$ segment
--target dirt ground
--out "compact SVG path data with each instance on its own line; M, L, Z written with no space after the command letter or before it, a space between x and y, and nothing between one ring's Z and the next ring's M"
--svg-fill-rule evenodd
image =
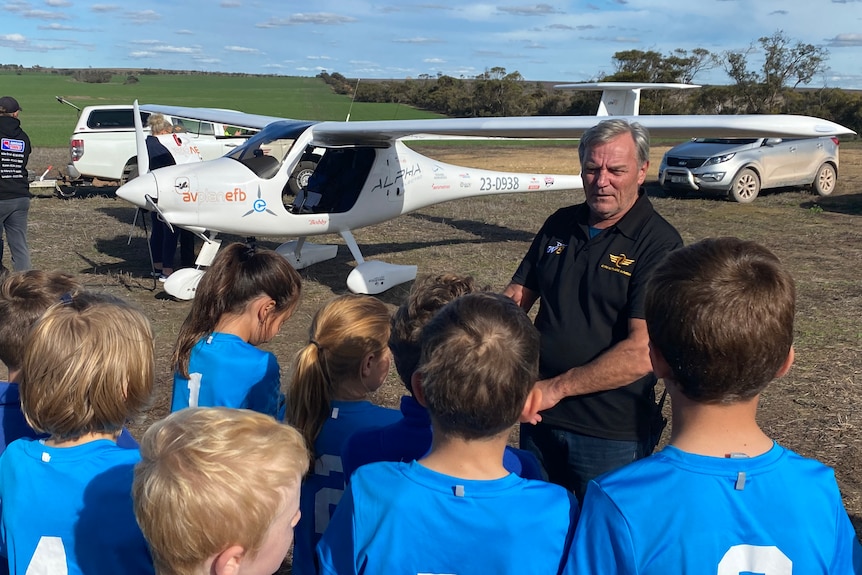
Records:
M759 416L766 431L785 446L833 466L857 532L862 528L862 414L855 404L862 387L862 325L859 320L862 288L855 266L862 258L862 145L842 144L838 188L832 196L822 199L803 188L763 194L751 205L742 205L712 197L669 198L655 184L655 170L667 146L653 147L649 193L659 212L678 228L687 244L708 236L733 235L762 242L784 261L796 277L799 300L796 329L796 364L788 376L774 383L764 394ZM156 334L158 376L153 404L145 418L132 427L138 437L150 423L166 414L170 392L169 352L190 304L171 300L147 274L149 266L143 228L131 225L135 210L107 190L64 201L44 192L33 201L29 223L34 266L75 272L91 288L118 294L138 303L152 319ZM434 206L380 225L357 230L354 235L366 258L419 266L419 274L449 271L468 273L495 289L504 288L545 217L560 207L583 200L582 192L557 193L521 194L462 200ZM340 247L337 259L303 270L304 285L301 306L268 348L278 354L284 382L288 382L294 353L307 342L310 318L323 302L346 291L345 280L354 263L345 246ZM546 173L579 173L574 147L568 145L551 147L429 147L419 150L443 161L469 166ZM29 167L38 172L41 166L66 164L66 150L36 150ZM394 408L403 390L393 375L374 400ZM377 297L394 308L406 294L410 284L393 289ZM283 240L276 238L257 238L262 246L275 247ZM334 235L321 241L342 244Z

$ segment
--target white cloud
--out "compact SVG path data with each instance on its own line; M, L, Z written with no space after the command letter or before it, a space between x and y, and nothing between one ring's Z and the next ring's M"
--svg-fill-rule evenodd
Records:
M501 6L497 8L498 11L519 16L541 16L557 14L563 14L564 12L559 10L548 4L543 3L530 6Z
M90 7L91 11L99 13L103 13L115 11L120 9L120 6L113 4L95 4Z
M83 28L65 25L60 24L56 23L50 23L52 24L38 26L38 29L42 30L61 31L85 31L85 29Z
M862 34L856 33L848 33L844 34L839 34L832 38L827 40L827 45L833 47L855 47L862 46Z
M19 44L27 42L26 37L20 34L16 33L11 33L13 34L0 35L0 42L6 42L15 44Z
M143 23L152 22L162 19L161 15L153 10L148 10L124 12L123 17L130 20L135 23Z
M274 18L262 23L256 24L256 27L263 28L272 28L282 26L288 26L305 24L322 25L339 25L357 22L357 18L331 13L297 13L285 18Z
M403 38L393 39L392 41L396 43L415 44L429 44L440 43L443 41L435 38L421 37L414 37L412 38Z
M260 53L260 50L256 48L241 46L233 45L225 46L224 49L231 52L242 53Z

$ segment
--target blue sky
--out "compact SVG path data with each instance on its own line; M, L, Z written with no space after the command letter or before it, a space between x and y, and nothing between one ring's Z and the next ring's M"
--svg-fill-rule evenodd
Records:
M809 85L862 89L862 0L541 0L538 4L519 0L489 3L434 0L321 0L309 1L207 0L93 1L77 0L0 0L0 63L50 67L141 67L314 76L322 69L360 78L407 78L424 74L472 77L493 66L520 72L525 79L567 82L585 81L613 71L612 54L626 49L653 50L666 54L673 50L702 47L715 53L744 49L761 37L782 29L792 40L823 46L829 50L828 71ZM700 83L725 84L730 80L720 68L696 76Z

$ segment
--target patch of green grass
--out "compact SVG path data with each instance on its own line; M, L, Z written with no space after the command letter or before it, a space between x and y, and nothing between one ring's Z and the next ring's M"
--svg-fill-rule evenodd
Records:
M79 107L110 104L130 104L136 99L142 103L183 106L227 108L257 114L308 120L346 120L349 109L352 121L370 120L433 118L441 116L398 104L367 103L355 102L351 110L351 97L336 94L319 78L273 76L183 75L138 75L138 83L124 84L126 76L116 74L110 83L94 84L79 82L68 76L56 74L0 72L0 93L16 96L22 107L21 122L35 147L66 147L77 120L76 110L55 101L55 96L62 96Z

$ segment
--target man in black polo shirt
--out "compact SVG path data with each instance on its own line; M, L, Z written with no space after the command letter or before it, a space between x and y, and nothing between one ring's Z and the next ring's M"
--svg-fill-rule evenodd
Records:
M527 311L537 300L541 301L535 324L541 334L540 382L544 409L535 421L521 426L521 447L536 453L552 482L568 487L582 500L589 479L648 455L654 447L654 424L657 414L654 391L655 381L648 353L648 336L644 316L644 289L649 274L667 252L683 245L677 230L655 212L642 187L649 164L649 134L641 125L611 118L584 132L579 148L586 202L559 210L546 220L505 292Z

